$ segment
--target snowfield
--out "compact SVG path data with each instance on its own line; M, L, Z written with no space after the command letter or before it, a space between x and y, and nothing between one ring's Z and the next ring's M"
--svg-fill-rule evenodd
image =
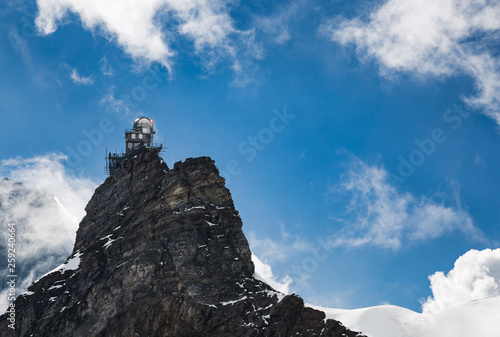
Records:
M327 317L340 321L351 330L362 332L370 337L496 337L500 337L500 296L462 303L435 314L421 314L404 308L391 305L387 305L351 310L326 308L310 305L306 306L325 312Z

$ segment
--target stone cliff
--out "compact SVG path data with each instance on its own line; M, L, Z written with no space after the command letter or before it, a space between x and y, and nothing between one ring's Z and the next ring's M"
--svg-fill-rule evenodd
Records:
M0 336L79 336L139 336L143 337L166 336L310 336L353 337L359 335L333 320L326 320L323 312L304 307L302 299L296 295L284 296L254 277L254 268L249 247L241 228L242 222L235 208L230 194L211 159L207 157L193 158L175 164L170 170L155 151L146 151L129 160L98 188L86 208L87 214L80 224L72 254L64 264L31 285L27 291L16 299L16 330L8 329L6 315L1 316Z

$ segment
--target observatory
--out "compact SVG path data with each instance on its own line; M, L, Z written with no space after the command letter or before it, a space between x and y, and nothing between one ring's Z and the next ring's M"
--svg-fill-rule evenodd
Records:
M126 130L125 134L126 150L126 154L133 152L135 150L142 148L150 148L152 144L153 136L156 133L153 126L153 120L146 117L140 117L134 121L133 128L132 130Z
M151 150L161 152L162 148L162 143L153 143L153 137L156 132L154 127L153 120L144 116L138 118L134 121L133 128L129 130L125 130L125 142L126 148L125 153L115 153L107 152L106 163L106 174L113 174L118 168L122 166L127 159L132 157L143 151Z

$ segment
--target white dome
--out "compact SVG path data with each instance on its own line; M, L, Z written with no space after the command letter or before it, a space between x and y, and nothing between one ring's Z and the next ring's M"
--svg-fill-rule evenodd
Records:
M152 120L146 117L140 117L134 121L134 129L139 128L147 127L152 128L153 126Z

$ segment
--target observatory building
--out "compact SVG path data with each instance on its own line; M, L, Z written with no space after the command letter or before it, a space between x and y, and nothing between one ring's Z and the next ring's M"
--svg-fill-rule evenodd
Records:
M152 144L153 136L156 133L153 126L153 120L146 117L140 117L134 121L133 128L132 130L126 130L125 134L126 150L126 154L133 152L138 149L143 148L150 148Z
M125 153L115 153L107 152L106 165L106 174L113 174L117 168L121 167L127 159L132 157L143 151L152 150L160 152L162 149L162 144L157 144L153 143L153 137L156 132L154 127L153 120L147 117L139 117L134 121L133 128L125 131L125 142L126 148Z

